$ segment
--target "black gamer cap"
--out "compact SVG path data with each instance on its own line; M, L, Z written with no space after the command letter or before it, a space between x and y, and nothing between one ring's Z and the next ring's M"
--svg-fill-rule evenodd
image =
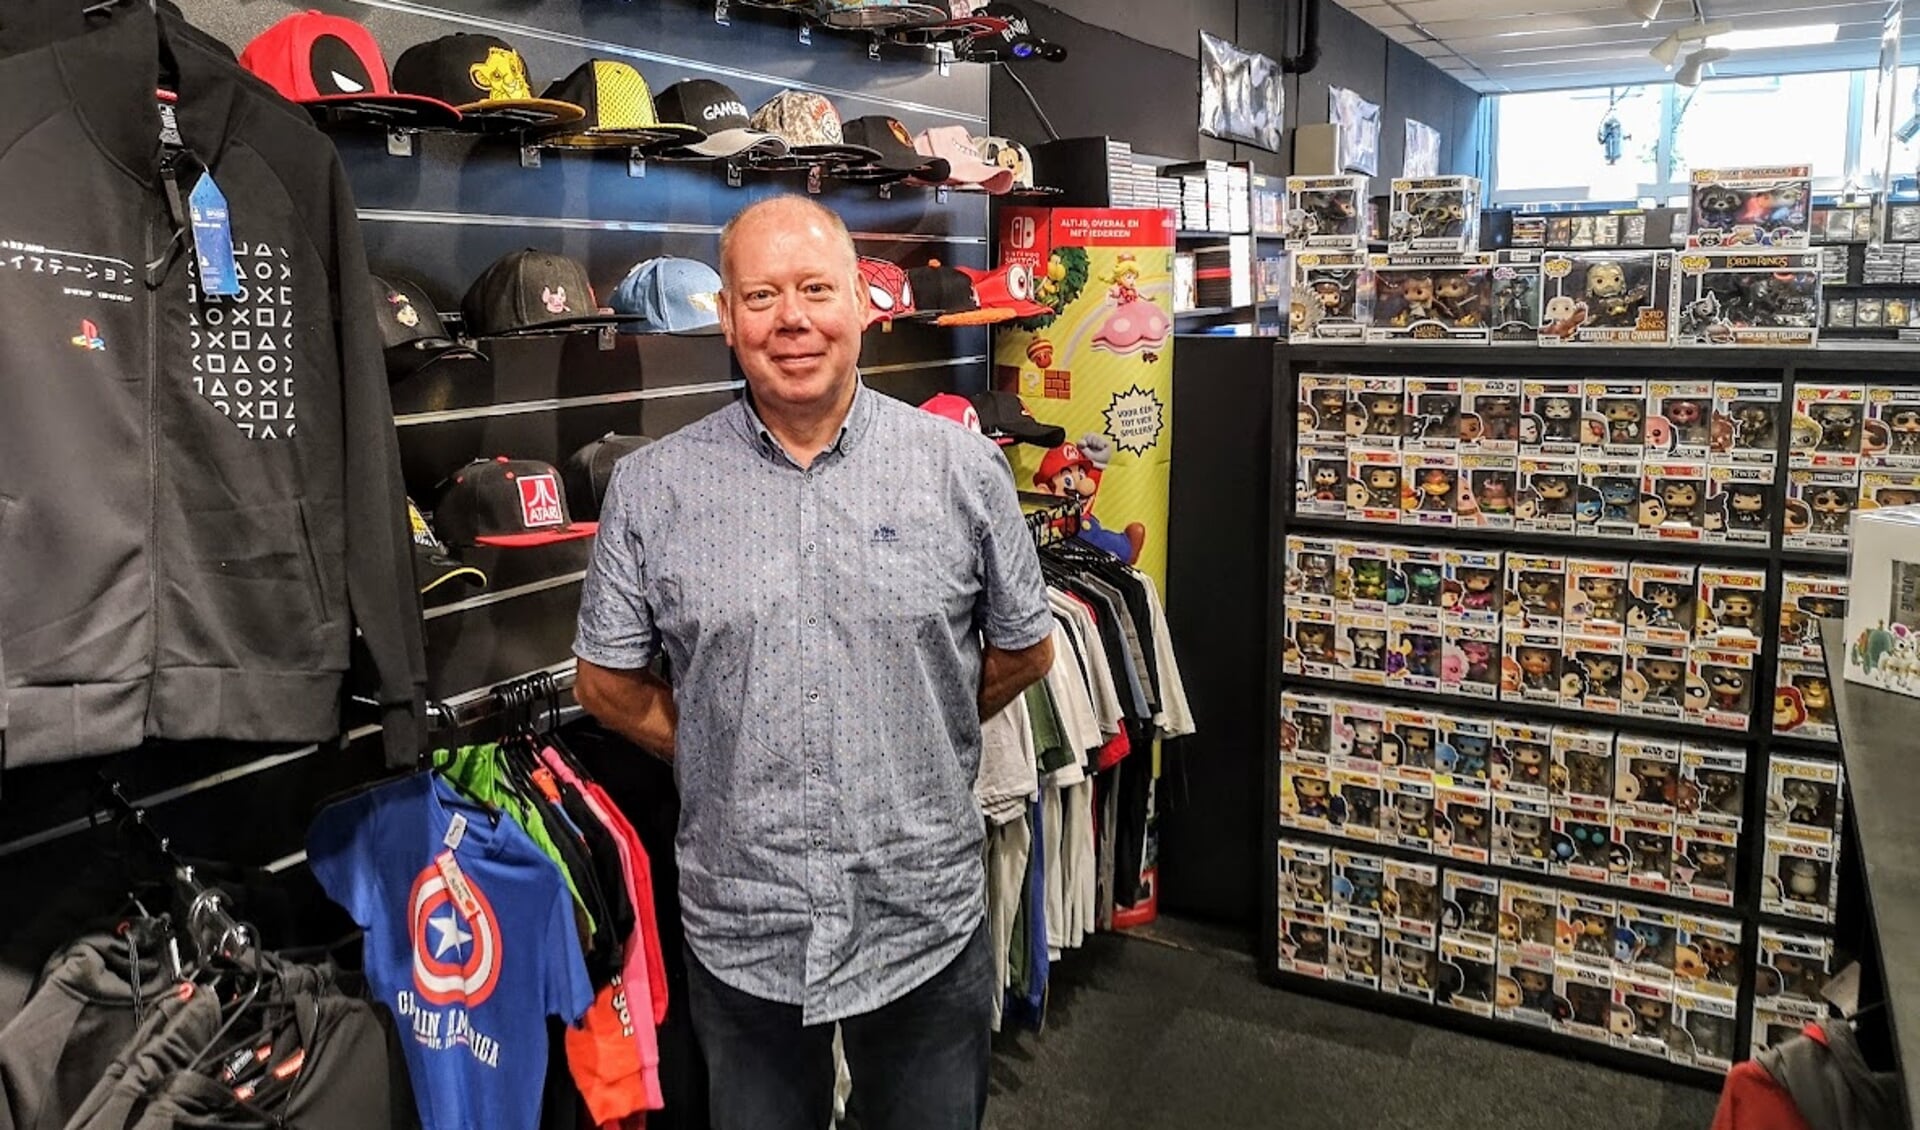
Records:
M597 520L604 506L616 462L626 455L654 442L652 438L644 435L623 435L611 432L581 447L570 456L564 469L564 477L568 497L582 518Z
M560 330L615 323L616 317L599 311L586 268L578 261L564 255L529 248L509 253L492 263L473 283L460 304L465 331L470 336L494 336Z
M456 358L485 359L479 351L456 340L447 332L433 304L418 284L402 279L387 280L375 277L375 318L380 328L390 382L397 383L439 361Z

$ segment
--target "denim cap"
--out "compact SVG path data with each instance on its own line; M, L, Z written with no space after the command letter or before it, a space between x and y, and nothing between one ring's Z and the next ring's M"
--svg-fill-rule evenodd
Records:
M718 306L721 280L712 267L696 260L674 257L660 257L641 262L632 269L613 291L609 302L620 319L621 332L640 333L706 334L719 333Z

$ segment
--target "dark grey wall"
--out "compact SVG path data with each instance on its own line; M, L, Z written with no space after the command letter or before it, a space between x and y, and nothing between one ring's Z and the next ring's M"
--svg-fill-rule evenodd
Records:
M1131 142L1138 151L1164 157L1247 160L1270 174L1289 172L1290 156L1203 138L1198 133L1198 34L1203 30L1278 59L1295 52L1288 30L1298 25L1303 0L1205 0L1168 4L1145 0L1060 0L1055 5L1025 4L1037 32L1069 46L1065 63L1022 63L1017 71L1062 136L1108 135ZM1400 175L1406 118L1411 116L1442 131L1441 172L1476 172L1480 96L1329 0L1321 0L1320 63L1309 74L1287 77L1288 149L1292 126L1328 120L1327 88L1342 85L1383 106L1380 176ZM1029 140L1045 138L1044 128L1003 67L994 69L990 108L996 131Z

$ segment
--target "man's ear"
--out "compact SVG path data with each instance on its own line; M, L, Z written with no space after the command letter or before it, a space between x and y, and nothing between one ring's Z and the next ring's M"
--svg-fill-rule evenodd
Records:
M730 292L723 283L722 288L715 293L717 315L724 339L730 347L734 344L731 297Z

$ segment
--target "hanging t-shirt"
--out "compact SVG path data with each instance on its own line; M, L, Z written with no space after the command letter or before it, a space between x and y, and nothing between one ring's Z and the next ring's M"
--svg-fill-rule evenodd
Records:
M308 836L309 864L320 885L365 931L365 969L377 1000L393 1010L425 1130L458 1130L475 1126L531 1130L537 1126L548 1051L546 1016L576 1022L594 999L573 925L571 897L558 868L514 822L462 804L453 787L436 774L417 774L333 804L317 816Z

